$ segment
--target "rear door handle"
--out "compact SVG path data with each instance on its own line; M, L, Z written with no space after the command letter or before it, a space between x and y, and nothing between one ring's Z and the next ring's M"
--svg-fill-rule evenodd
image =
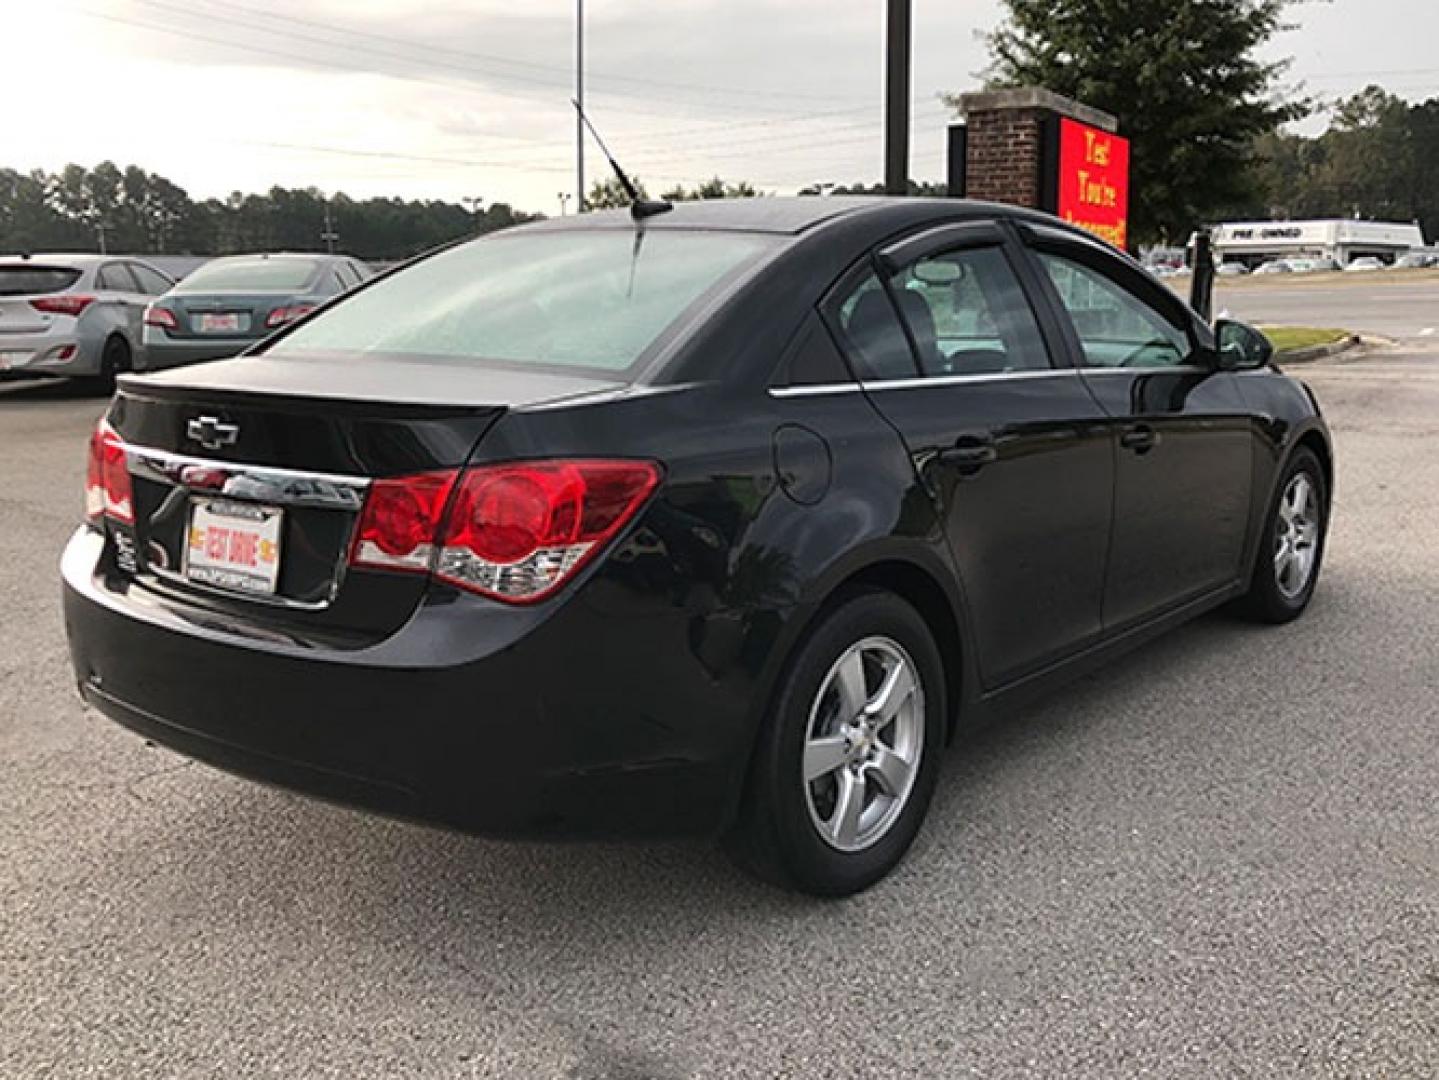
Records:
M941 450L938 455L939 461L943 464L971 470L979 468L996 460L998 455L992 440L984 437L970 436L961 436L952 447Z
M1139 424L1126 429L1120 436L1120 445L1141 455L1146 453L1154 447L1159 441L1158 433L1151 427L1147 425Z

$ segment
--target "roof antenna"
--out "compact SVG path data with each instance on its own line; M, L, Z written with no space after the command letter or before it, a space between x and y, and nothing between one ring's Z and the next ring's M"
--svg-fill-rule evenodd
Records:
M631 216L637 221L672 210L674 205L666 200L651 200L642 198L638 190L614 158L577 100L571 100L581 120L596 142L612 168L622 189L629 200Z

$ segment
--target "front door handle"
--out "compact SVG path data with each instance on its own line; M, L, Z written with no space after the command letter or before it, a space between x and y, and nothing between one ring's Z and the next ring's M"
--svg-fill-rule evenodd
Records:
M1126 429L1120 437L1121 446L1143 456L1159 442L1158 433L1149 425L1139 424Z
M961 436L952 447L941 450L937 457L942 464L957 467L962 470L973 471L996 460L998 455L992 440L986 437L972 436Z

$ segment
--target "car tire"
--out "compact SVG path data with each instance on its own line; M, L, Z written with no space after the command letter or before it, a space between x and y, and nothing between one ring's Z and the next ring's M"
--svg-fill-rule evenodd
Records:
M130 370L132 361L132 353L128 342L120 335L113 335L106 340L102 349L99 373L89 382L98 392L109 393L113 391L117 376Z
M1264 529L1248 592L1240 601L1239 612L1256 621L1280 625L1298 617L1308 606L1317 583L1322 563L1329 516L1329 494L1324 471L1316 455L1304 446L1294 452L1286 466L1264 524Z
M815 896L840 897L861 891L887 875L901 860L919 831L936 783L944 743L946 707L943 663L931 632L916 610L893 593L866 590L845 595L806 633L781 680L759 736L739 818L726 843L729 853L746 869L776 884Z

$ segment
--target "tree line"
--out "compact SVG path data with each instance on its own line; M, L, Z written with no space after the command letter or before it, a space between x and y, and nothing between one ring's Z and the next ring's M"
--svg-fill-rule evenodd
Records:
M184 189L166 178L133 165L122 168L108 161L90 168L72 164L55 173L0 168L0 253L52 250L108 251L161 254L219 255L258 250L324 250L331 233L337 249L368 260L398 260L467 235L490 231L544 216L517 211L506 203L493 203L476 211L446 201L391 198L353 199L341 193L328 198L320 190L274 187L266 194L234 193L224 199L193 200Z

